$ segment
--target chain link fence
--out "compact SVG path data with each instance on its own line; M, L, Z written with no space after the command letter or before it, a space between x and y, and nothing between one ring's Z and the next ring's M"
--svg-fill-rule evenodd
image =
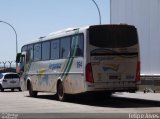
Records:
M14 61L0 61L0 73L9 72L16 72L16 62Z

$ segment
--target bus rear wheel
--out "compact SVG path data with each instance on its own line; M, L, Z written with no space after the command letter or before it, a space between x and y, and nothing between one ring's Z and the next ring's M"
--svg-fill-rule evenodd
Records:
M31 83L29 83L28 88L30 97L37 97L37 93L39 93L37 91L33 91L33 87L32 87Z
M59 101L65 101L66 99L66 93L65 95L64 90L63 83L61 82L59 82L57 88L57 94Z
M22 92L22 89L20 88L17 89L21 92Z

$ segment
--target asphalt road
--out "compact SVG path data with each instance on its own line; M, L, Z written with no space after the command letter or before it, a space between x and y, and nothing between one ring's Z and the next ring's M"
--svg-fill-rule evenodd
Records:
M104 99L94 99L91 97L78 97L68 100L68 102L61 102L57 101L54 95L50 94L43 93L39 93L38 97L37 98L33 98L28 96L28 92L16 92L6 91L4 92L0 92L0 113L2 113L1 117L6 114L5 113L13 114L20 113L26 114L30 113L32 114L34 113L39 113L40 117L43 118L42 113L45 117L47 115L44 113L47 113L48 117L53 117L52 113L53 114L58 118L62 116L63 117L67 117L66 113L70 117L77 117L77 114L79 114L78 118L79 117L83 117L82 118L85 116L90 118L97 117L97 115L104 117L105 117L106 114L112 117L117 115L119 119L120 118L119 113L123 114L124 113L127 118L129 114L134 114L138 113L147 114L153 113L158 115L158 119L160 119L160 93L147 93L145 94L141 92L135 93L119 93L113 94L110 98ZM85 115L83 116L83 114L87 114ZM37 116L37 114L36 115L33 116ZM64 116L62 115L65 114ZM89 114L88 116L86 115Z

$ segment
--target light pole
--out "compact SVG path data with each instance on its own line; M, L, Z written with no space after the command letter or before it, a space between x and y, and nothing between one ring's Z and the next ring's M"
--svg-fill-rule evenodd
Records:
M17 33L15 29L12 25L7 22L3 21L0 20L0 22L4 23L10 26L14 31L16 38L16 55L18 52L18 44L17 37Z
M97 3L96 4L95 0L92 0L92 2L96 5L99 15L99 20L101 26L101 15L100 10Z

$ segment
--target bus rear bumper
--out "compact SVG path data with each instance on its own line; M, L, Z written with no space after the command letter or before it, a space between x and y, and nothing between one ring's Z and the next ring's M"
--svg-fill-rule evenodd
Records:
M101 83L88 84L88 89L86 90L91 91L103 91L118 92L134 92L138 90L138 86L137 86L136 82L106 82L104 83L105 82Z

